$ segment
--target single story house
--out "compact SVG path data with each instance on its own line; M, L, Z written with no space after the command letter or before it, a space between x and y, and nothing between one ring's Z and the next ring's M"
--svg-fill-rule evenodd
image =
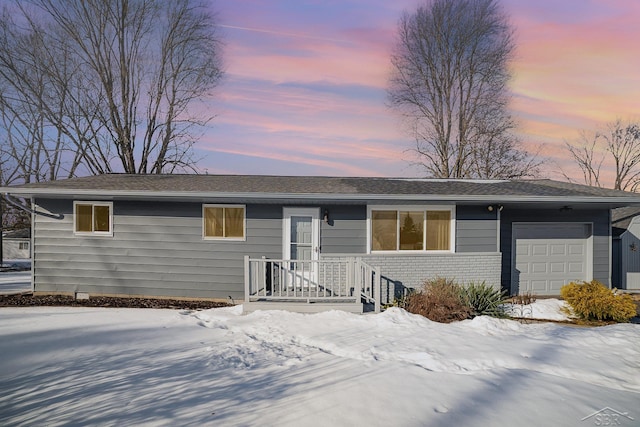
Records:
M636 207L623 207L612 210L612 286L626 290L640 290L640 208Z
M31 244L30 229L26 228L26 229L11 230L3 231L2 236L2 256L4 260L31 259Z
M255 303L282 301L328 302L349 301L358 306L391 302L403 289L419 287L425 279L440 276L463 282L484 282L514 294L526 292L543 295L558 295L561 286L569 281L596 279L611 287L612 268L611 208L640 205L638 194L547 180L472 180L345 177L205 175L143 175L111 174L0 188L3 195L30 199L33 207L33 286L36 293L90 294L219 299Z

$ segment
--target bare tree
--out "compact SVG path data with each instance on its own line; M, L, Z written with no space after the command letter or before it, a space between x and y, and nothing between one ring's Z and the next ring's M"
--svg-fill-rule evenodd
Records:
M197 135L197 127L206 125L212 117L196 107L196 102L211 92L221 79L220 42L208 3L189 0L164 1L160 0L73 0L62 2L55 0L16 0L11 8L5 8L0 25L0 87L4 88L1 105L7 120L4 127L16 135L31 134L31 129L39 128L44 158L53 160L46 176L38 179L52 179L60 175L97 174L118 171L129 173L160 173L193 168L192 147ZM16 150L15 159L18 164L36 147L20 137L21 150ZM40 178L36 165L24 165ZM26 108L32 113L27 115L18 114Z
M640 124L632 122L625 122L618 120L607 124L604 131L598 131L591 133L582 130L579 137L575 142L565 142L565 146L582 172L584 182L589 185L601 187L605 186L601 174L602 167L610 165L615 172L612 187L618 190L637 191L640 186ZM572 179L565 173L565 177L570 180Z
M604 161L604 153L600 152L596 149L600 138L599 134L594 134L592 138L586 131L581 131L578 140L572 144L565 141L565 145L575 163L581 170L584 183L591 186L602 187L600 180L601 168ZM563 172L564 177L570 181L574 181L567 174Z
M0 155L3 160L3 178L1 184L6 184L54 179L61 175L61 167L60 156L67 142L51 123L51 119L61 120L64 97L52 87L49 69L65 63L64 55L52 55L53 48L49 48L39 32L19 34L10 30L17 28L6 8L0 19L0 98L0 128L3 132L3 143L0 148ZM4 54L11 51L11 55Z
M429 0L413 13L404 12L399 23L397 44L391 59L393 70L388 91L391 106L400 111L410 124L419 160L430 176L444 178L506 178L530 176L537 173L539 162L519 147L520 143L511 133L515 125L508 111L509 92L507 86L510 76L508 65L514 50L511 26L496 0Z

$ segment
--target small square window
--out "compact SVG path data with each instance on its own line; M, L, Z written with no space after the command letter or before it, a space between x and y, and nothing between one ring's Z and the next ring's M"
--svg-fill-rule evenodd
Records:
M112 203L79 202L74 202L74 229L76 234L105 235L112 235Z
M203 205L203 237L207 239L245 240L245 207L236 205Z

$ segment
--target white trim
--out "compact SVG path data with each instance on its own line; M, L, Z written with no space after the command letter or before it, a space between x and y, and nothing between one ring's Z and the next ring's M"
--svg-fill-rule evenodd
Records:
M287 260L291 258L290 248L291 238L291 216L310 216L312 219L312 260L319 260L320 244L320 208L303 208L283 207L283 259Z
M437 205L421 204L419 205L367 205L367 216L366 221L367 237L366 248L367 254L379 254L383 255L396 254L448 254L455 253L456 249L455 241L456 233L456 205ZM371 243L372 234L371 221L371 214L373 210L400 211L450 211L451 215L450 221L450 250L411 250L373 251ZM423 237L423 247L426 247L426 214L424 218L423 230L425 230ZM398 227L400 226L398 216ZM399 238L399 230L398 232L398 240Z
M246 241L247 229L247 222L246 220L247 216L246 205L242 204L202 204L201 216L202 216L202 240L220 241L231 242L235 241L237 242ZM243 237L230 237L208 236L205 235L206 224L205 223L205 208L243 208ZM224 222L224 216L223 219Z
M26 188L0 187L0 193L12 195L19 197L37 197L50 196L54 197L77 196L112 198L160 199L179 200L185 199L204 198L236 199L238 198L263 200L346 200L353 201L386 200L390 201L403 200L423 202L446 202L461 203L468 202L533 203L549 203L554 202L567 204L586 203L625 206L640 206L640 196L553 196L511 195L482 194L478 195L450 194L406 194L322 193L294 193L248 192L172 191L118 190L43 188Z
M79 236L109 237L113 237L113 218L114 214L113 209L113 202L96 201L82 200L74 200L73 205L73 227L74 235ZM76 219L76 209L77 205L90 205L92 208L92 229L93 227L94 208L97 206L107 206L109 209L109 232L95 231L86 232L82 231L77 231L76 226L77 226Z

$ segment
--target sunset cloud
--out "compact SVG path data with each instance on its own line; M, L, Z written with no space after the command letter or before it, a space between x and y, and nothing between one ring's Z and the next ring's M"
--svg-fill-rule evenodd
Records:
M640 48L637 42L640 38L640 29L637 24L640 14L640 1L602 1L586 2L574 0L559 2L523 2L512 0L505 3L517 30L518 53L514 66L513 90L515 95L512 105L523 126L521 130L524 136L544 141L554 149L548 153L560 162L571 163L566 152L560 151L565 140L574 140L581 129L594 129L619 117L628 118L639 115L640 106Z
M266 1L240 1L216 3L225 40L226 80L212 101L217 117L198 147L205 157L202 166L211 172L311 174L417 176L421 172L409 166L413 144L410 135L403 133L399 117L385 106L387 81L397 22L403 10L414 10L420 1L351 0L344 2ZM513 63L512 110L519 124L519 135L527 147L547 157L545 174L558 179L558 166L576 173L564 147L564 141L575 139L580 129L593 129L616 118L637 118L640 113L640 34L640 2L633 0L542 0L538 1L504 0L503 4L516 30L517 53Z

